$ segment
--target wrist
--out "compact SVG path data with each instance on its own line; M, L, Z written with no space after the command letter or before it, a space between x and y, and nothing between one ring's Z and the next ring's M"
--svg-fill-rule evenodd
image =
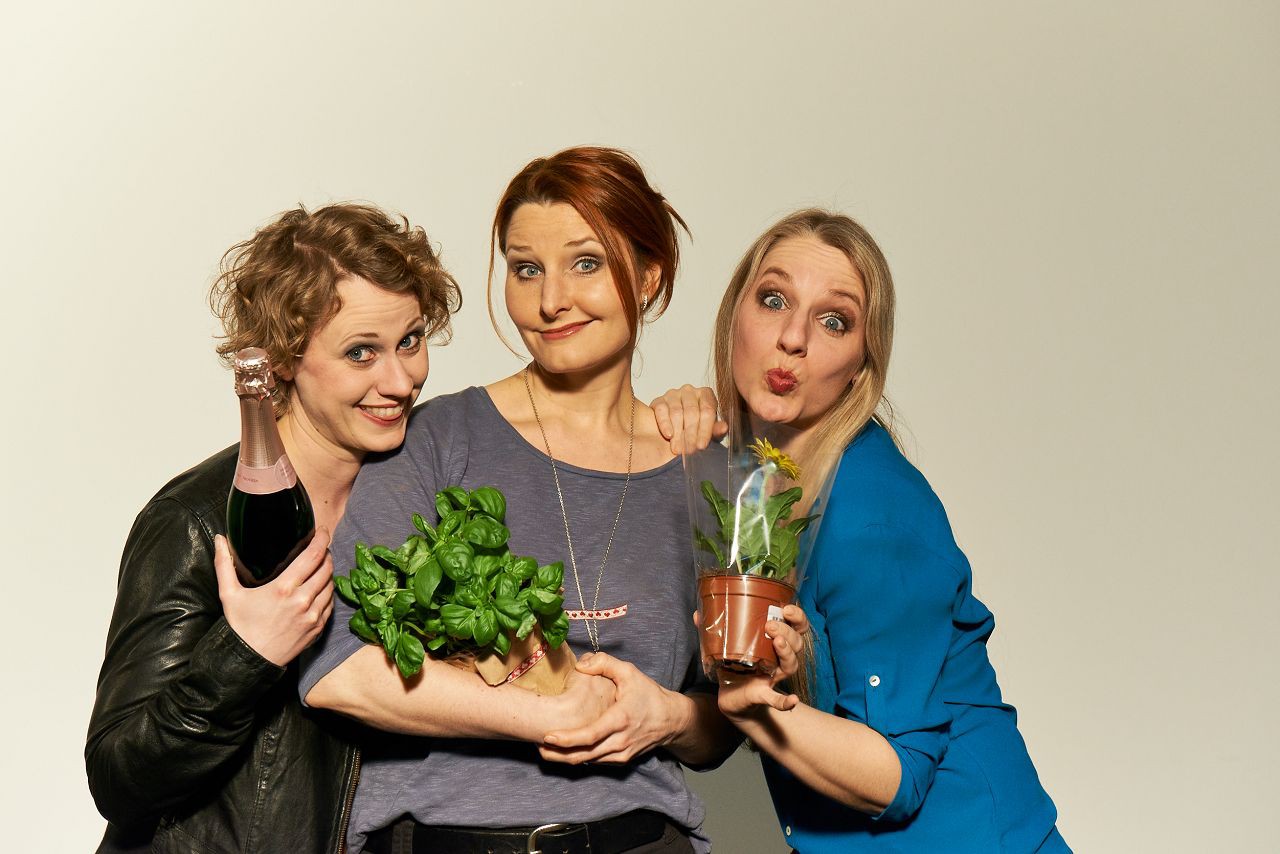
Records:
M686 734L693 730L697 716L697 709L695 701L685 694L663 689L667 708L666 716L668 721L667 734L663 741L663 745L667 746L677 742Z

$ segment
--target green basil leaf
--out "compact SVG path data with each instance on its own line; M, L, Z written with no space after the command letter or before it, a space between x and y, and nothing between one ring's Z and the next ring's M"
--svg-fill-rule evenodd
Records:
M451 502L453 507L459 510L466 510L470 505L467 490L459 486L452 486L446 488L436 495L443 495Z
M412 584L413 593L418 603L423 607L428 607L442 578L443 572L441 565L434 557L428 555L413 577Z
M509 530L502 524L486 516L479 516L463 524L461 534L464 539L474 544L485 548L496 549L506 544L510 536Z
M482 647L491 643L498 634L498 626L496 612L492 605L486 605L476 608L473 631L473 636L476 643Z
M405 590L397 593L392 600L392 615L394 620L401 620L411 611L416 600L413 592Z
M551 648L557 648L566 640L569 629L569 622L567 616L562 612L549 624L542 624L543 637Z
M523 613L518 617L511 616L507 613L496 607L495 611L500 629L506 631L514 631L518 629L523 619Z
M447 637L444 635L436 635L428 640L426 645L428 650L436 651L447 642Z
M357 542L355 546L355 551L356 563L358 567L366 571L372 571L376 566L376 562L372 555L368 546L363 543Z
M516 635L517 639L522 640L526 639L530 633L537 624L537 618L534 613L528 612L522 620L520 625L516 631Z
M490 599L487 588L482 578L474 577L466 582L457 586L453 598L456 603L468 607L475 608L488 603Z
M420 672L425 655L422 643L414 636L407 632L399 637L395 652L395 660L398 668L405 679L409 678Z
M495 598L494 605L498 611L511 617L517 620L521 620L530 610L527 604L515 597L505 596L500 596Z
M564 570L562 562L555 562L548 565L538 567L535 577L534 584L539 587L555 592L559 591L563 584L563 576Z
M484 486L472 491L470 495L471 505L478 508L490 517L499 522L505 522L506 500L502 492L492 486Z
M442 524L448 513L454 509L445 492L439 492L435 497L435 507Z
M507 598L514 599L519 591L520 585L518 581L507 573L503 572L497 576L493 591L495 600L499 598Z
M379 626L381 636L384 648L389 656L394 656L395 652L401 633L398 625L393 622L387 622Z
M448 576L456 581L464 580L472 574L471 563L474 556L474 551L468 543L454 540L446 542L441 542L436 548L435 555L444 571Z
M417 574L426 563L431 560L433 556L430 550L424 548L413 553L408 559L404 568L405 575L412 576Z
M503 566L503 556L499 555L485 554L480 554L475 557L472 565L472 569L480 578L489 579Z
M384 546L379 545L375 545L368 550L376 558L380 559L383 563L384 567L389 566L401 570L404 568L404 561L398 553Z
M461 605L447 604L441 607L441 618L443 619L446 632L451 636L456 638L471 639L473 632L475 613L473 609Z
M437 538L435 529L428 523L424 517L415 512L412 517L414 526L420 531L429 544L434 544Z
M521 557L514 560L507 569L508 574L521 581L527 580L533 577L536 573L538 569L537 561L530 557Z
M395 552L397 560L396 566L402 571L408 571L407 568L417 548L417 544L421 541L421 538L414 536L410 536Z
M466 515L465 511L452 509L447 511L442 515L440 524L437 529L438 541L452 536L456 534L465 520Z
M499 631L494 639L493 644L494 650L498 655L503 656L507 655L510 650L511 644L510 638L506 631Z
M376 576L357 565L352 571L351 576L354 590L371 593L379 589L380 584Z
M362 610L365 614L368 620L375 622L381 621L383 614L383 610L379 603L374 600L370 594L360 591L357 596ZM374 597L380 594L373 594Z
M335 576L334 579L335 590L342 599L348 603L354 605L358 604L358 602L351 578L347 576Z
M546 615L553 614L563 606L563 596L542 588L530 588L529 606L537 613Z
M351 617L349 621L349 626L354 633L364 641L369 642L376 643L378 639L368 622L362 611L356 611Z

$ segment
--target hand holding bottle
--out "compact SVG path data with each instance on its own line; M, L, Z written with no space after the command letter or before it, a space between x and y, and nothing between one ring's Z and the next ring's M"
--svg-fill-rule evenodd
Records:
M264 658L279 666L285 666L318 637L328 621L333 605L332 562L328 552L330 537L326 529L320 528L305 549L273 581L258 587L246 587L240 582L226 538L220 535L215 537L215 566L220 598L228 624L247 645Z

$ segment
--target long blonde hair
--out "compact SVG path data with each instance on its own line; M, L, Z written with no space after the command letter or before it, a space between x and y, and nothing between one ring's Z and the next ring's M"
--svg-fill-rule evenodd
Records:
M892 277L886 259L871 235L849 216L815 208L796 211L771 226L750 247L739 262L719 307L714 332L714 358L717 396L733 430L741 430L748 410L733 381L732 347L736 314L749 285L755 280L765 255L784 238L813 237L844 253L863 280L868 301L865 315L866 349L864 365L850 385L813 428L799 455L806 495L814 495L838 462L842 451L871 420L879 423L898 444L891 406L884 394L892 345L895 299Z

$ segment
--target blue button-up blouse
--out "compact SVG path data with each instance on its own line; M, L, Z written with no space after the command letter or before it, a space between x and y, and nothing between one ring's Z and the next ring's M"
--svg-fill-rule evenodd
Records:
M886 738L901 762L901 782L893 802L877 817L858 812L808 789L779 764L763 756L766 776L787 841L801 854L825 852L1069 852L1056 827L1056 809L1041 785L1018 730L1014 707L1004 703L985 646L995 624L991 612L972 594L970 565L955 543L943 507L923 476L903 457L884 428L872 423L845 450L821 521L797 600L810 617L814 639L814 705L819 709L871 727Z

